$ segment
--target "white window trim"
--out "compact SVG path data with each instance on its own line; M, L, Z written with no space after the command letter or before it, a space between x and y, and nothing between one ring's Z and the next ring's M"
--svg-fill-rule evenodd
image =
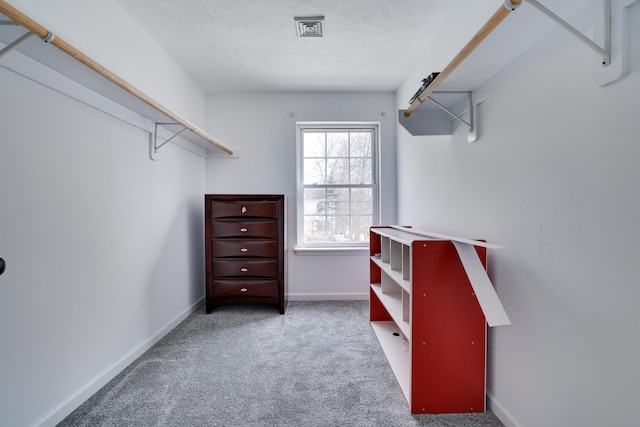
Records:
M376 203L373 210L372 225L379 225L381 210L380 183L380 161L379 156L381 147L380 134L380 122L348 121L334 122L310 121L310 122L296 122L296 243L293 249L297 255L360 255L368 252L369 245L329 244L319 244L309 245L301 244L299 237L303 235L303 207L304 203L303 196L303 189L301 135L302 129L317 129L321 130L330 129L374 129L375 137L372 157L374 172L373 198Z

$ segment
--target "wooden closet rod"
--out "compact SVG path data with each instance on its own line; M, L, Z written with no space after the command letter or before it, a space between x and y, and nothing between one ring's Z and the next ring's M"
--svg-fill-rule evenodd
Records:
M514 9L519 6L522 0L507 0L503 6L501 6L476 34L471 39L453 59L414 101L404 113L405 117L409 117L413 111L421 105L427 98L469 55L510 13Z
M91 69L149 105L200 137L222 150L231 155L233 151L220 143L213 138L202 131L189 122L173 112L169 110L134 87L121 78L87 56L62 39L56 36L51 37L53 34L44 27L17 9L10 5L4 0L0 0L0 13L5 15L31 32L43 39L47 39L48 43L53 45Z

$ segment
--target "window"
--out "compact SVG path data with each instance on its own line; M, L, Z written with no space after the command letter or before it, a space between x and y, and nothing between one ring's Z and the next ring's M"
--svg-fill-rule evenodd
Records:
M378 150L378 123L297 123L297 225L297 247L302 248L336 248L368 246L370 225L377 224L379 211L377 154Z

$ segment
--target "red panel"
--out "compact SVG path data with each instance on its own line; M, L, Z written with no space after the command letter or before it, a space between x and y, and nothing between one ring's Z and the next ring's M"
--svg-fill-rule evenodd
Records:
M377 253L381 253L381 249L380 236L376 233L374 233L371 229L378 228L389 228L387 227L371 227L370 231L370 254L371 256Z
M380 267L378 267L371 259L370 262L370 283L375 283L380 284L381 282L381 272Z
M386 226L379 227L375 226L370 229L370 240L369 238L370 246L370 256L374 255L381 252L381 242L380 235L371 231L371 229L376 228L390 228ZM381 273L380 269L374 262L370 260L370 283L381 283Z
M422 241L412 244L413 260L413 289L412 348L413 370L411 413L474 412L485 411L485 356L486 322L455 248L450 241ZM486 251L482 248L481 258L484 266Z
M392 320L392 319L372 289L370 289L370 321L388 321Z

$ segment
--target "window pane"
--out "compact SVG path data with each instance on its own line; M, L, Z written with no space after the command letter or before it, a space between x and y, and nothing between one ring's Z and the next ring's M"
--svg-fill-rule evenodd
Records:
M351 132L350 137L350 157L371 157L372 137L371 132Z
M329 208L327 213L330 215L348 215L350 211L349 189L337 189L328 189L327 197L329 204Z
M350 161L350 183L358 185L359 184L372 184L372 158L352 158Z
M326 159L305 159L303 165L304 171L304 184L326 184Z
M349 133L345 132L328 132L327 135L327 157L340 157L349 158Z
M372 215L372 207L373 195L372 189L368 188L355 188L351 190L351 213L354 215L366 214L367 215Z
M327 178L326 183L331 184L349 184L349 158L341 158L339 159L331 158L327 160Z
M348 242L349 232L349 215L340 215L338 216L329 217L329 221L331 233L331 241L336 242Z
M326 157L325 146L325 132L313 132L305 131L303 134L303 145L304 157Z
M328 225L325 216L304 216L304 243L310 243L327 242L327 235Z
M351 229L351 241L356 242L369 242L369 230L372 225L372 215L359 215L357 216L352 216Z
M304 215L326 215L327 211L326 200L326 188L320 189L304 189L303 193L304 197Z

